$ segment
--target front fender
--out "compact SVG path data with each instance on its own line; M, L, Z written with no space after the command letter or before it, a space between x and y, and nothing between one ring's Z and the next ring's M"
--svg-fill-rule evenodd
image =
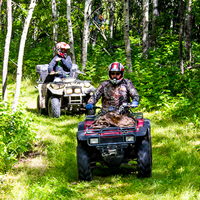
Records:
M86 138L84 130L81 130L77 132L77 137L78 141L87 141L87 136Z
M136 137L142 137L146 136L148 129L145 127L140 127L138 132L135 132Z
M50 87L48 87L49 92L55 95L59 95L59 96L63 95L63 89L56 90Z

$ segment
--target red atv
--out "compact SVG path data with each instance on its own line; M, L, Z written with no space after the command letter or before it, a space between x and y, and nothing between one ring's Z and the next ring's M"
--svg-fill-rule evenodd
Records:
M131 161L137 161L137 165L138 177L141 178L150 177L152 173L152 157L151 134L151 130L150 119L143 119L143 112L136 113L132 112L131 108L131 104L124 103L117 112L125 112L136 119L134 127L109 127L97 129L92 126L99 117L100 116L105 115L109 112L114 110L112 106L107 113L101 109L96 115L90 115L86 116L85 121L79 122L78 126L77 139L78 146L77 147L77 160L78 172L79 180L88 181L92 181L92 169L96 167L96 163L100 163L109 167L119 167L123 163L127 164Z

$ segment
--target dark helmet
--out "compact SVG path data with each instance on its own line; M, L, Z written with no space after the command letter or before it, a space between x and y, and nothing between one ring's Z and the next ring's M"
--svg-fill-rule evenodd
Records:
M58 53L61 57L66 58L68 54L67 51L68 49L69 51L70 47L67 43L63 42L59 42L56 46L57 50Z
M120 83L124 76L124 66L120 63L118 62L114 62L110 64L108 68L110 80L113 84L116 84ZM120 72L121 76L117 79L116 78L112 79L111 74L111 72Z

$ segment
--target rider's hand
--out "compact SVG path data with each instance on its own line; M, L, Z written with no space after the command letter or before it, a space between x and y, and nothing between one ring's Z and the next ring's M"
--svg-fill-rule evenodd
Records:
M138 107L139 103L138 101L134 100L133 100L131 104L131 107Z
M90 110L93 109L93 104L89 103L86 105L86 109Z
M51 71L50 74L54 74L55 72L56 71Z

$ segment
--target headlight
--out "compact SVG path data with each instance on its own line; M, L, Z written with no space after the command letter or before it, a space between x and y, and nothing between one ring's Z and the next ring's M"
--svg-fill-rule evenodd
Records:
M72 92L73 92L71 88L67 88L66 91L67 94L72 94Z
M81 93L81 89L79 88L75 88L74 91L74 93L78 94Z
M98 144L99 142L98 143L98 138L90 138L90 144Z
M133 142L134 140L134 136L126 136L126 142Z

